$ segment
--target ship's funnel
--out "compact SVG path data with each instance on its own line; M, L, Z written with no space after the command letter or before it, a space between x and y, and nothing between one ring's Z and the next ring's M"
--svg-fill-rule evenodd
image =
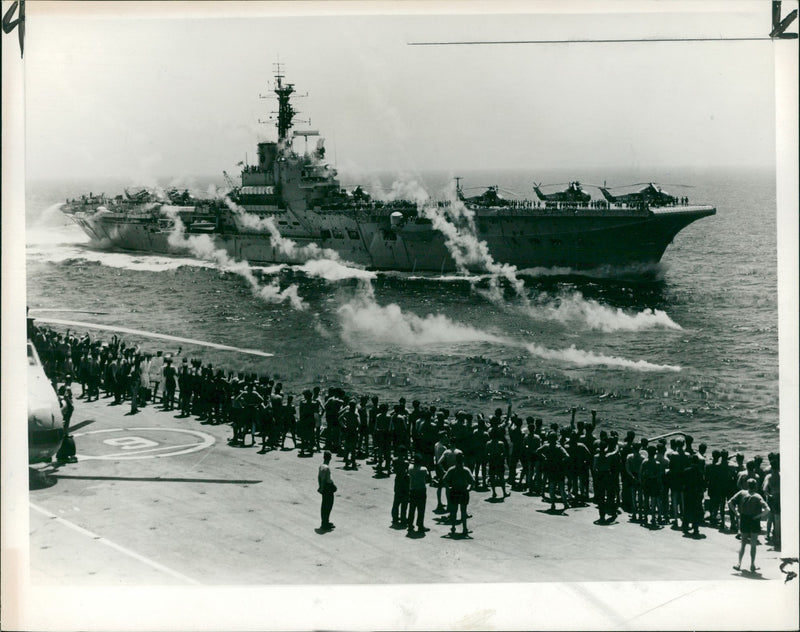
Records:
M258 144L259 168L266 171L271 169L275 161L277 154L277 143L273 142L262 142Z

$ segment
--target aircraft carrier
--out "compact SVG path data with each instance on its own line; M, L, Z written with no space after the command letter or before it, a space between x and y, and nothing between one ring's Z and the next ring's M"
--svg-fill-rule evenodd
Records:
M480 270L486 261L453 258L452 241L442 229L441 220L468 238L484 242L493 261L522 268L557 267L580 269L647 266L659 262L675 235L690 223L717 212L711 205L690 205L653 185L617 199L603 189L604 200L594 200L575 183L561 193L544 194L535 186L539 200L505 199L494 186L478 196L466 198L458 185L453 199L417 201L408 200L378 201L360 187L349 190L341 186L335 169L325 162L324 139L319 138L314 151L295 152L293 139L319 136L317 131L292 131L295 110L292 104L293 85L277 70L274 91L278 99L277 141L258 142L258 165L244 165L239 186L227 177L231 189L223 199L199 199L184 191L140 191L112 197L92 194L66 200L61 210L81 226L95 245L133 251L184 254L189 251L187 236L204 233L233 258L255 264L302 263L321 249L336 252L341 259L369 269L441 272L463 269ZM285 247L285 240L291 240L296 247Z

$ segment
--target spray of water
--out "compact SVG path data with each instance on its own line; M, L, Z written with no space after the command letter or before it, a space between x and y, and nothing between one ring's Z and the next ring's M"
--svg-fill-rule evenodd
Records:
M578 269L567 267L537 267L521 269L518 273L523 276L530 277L551 277L555 276L574 277L581 277L595 279L625 279L630 278L639 279L647 277L657 280L663 280L667 266L663 261L656 263L637 263L619 266L609 265L604 265L588 269Z
M337 251L327 248L323 248L314 243L302 246L293 240L282 235L272 217L260 217L248 212L225 196L224 201L236 215L239 224L250 230L269 234L271 243L275 245L283 255L291 261L302 264L297 268L309 276L322 278L328 281L337 281L349 278L374 278L375 274L367 271L356 264L343 260Z
M66 217L61 211L62 207L64 206L64 202L60 202L51 205L44 209L33 222L29 222L28 225L33 224L33 226L41 228L56 227L62 227L74 223Z

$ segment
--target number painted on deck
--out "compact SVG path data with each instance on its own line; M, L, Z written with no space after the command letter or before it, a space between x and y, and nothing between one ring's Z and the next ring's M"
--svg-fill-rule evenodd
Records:
M126 450L130 450L153 447L159 445L158 442L153 441L139 437L132 436L128 437L122 437L103 440L103 443L108 445Z

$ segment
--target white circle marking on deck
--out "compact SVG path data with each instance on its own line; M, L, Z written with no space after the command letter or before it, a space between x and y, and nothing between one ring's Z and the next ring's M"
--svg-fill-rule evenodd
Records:
M215 443L215 438L209 434L195 430L153 427L145 428L120 428L96 430L73 434L76 437L106 433L131 433L102 440L103 443L127 451L97 456L78 454L78 460L126 460L159 458L175 456L192 453L209 447ZM200 440L198 441L176 445L143 437L133 433L145 433L149 432L188 434Z

